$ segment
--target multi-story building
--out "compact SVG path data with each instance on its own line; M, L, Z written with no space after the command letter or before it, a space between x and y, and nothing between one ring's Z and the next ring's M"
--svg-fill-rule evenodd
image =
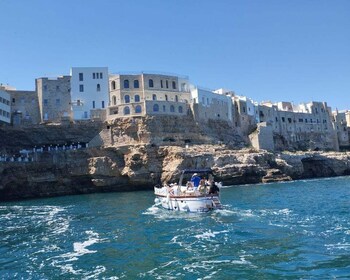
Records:
M113 119L118 117L131 116L158 115L162 114L173 115L186 115L191 98L190 93L190 86L187 78L183 77L155 74L143 74L125 75L118 74L109 76L110 88L108 118Z
M0 86L0 124L7 124L7 125L11 123L11 112L10 95L5 90L5 88Z
M108 67L71 67L71 101L73 117L74 120L83 120L96 119L105 120L106 116L106 109L108 105L109 96L108 77Z
M283 143L286 147L294 147L298 148L303 147L329 149L337 150L339 148L337 138L334 132L332 125L331 111L326 102L312 102L296 106L290 102L280 102L276 104L272 104L271 102L263 102L257 106L258 116L258 120L260 123L264 122L270 125L274 134L282 137Z
M332 112L333 120L333 127L337 135L340 147L349 147L350 144L349 141L348 125L347 120L347 112L345 111L340 112L337 110L334 112Z
M41 121L39 105L38 100L38 95L36 91L25 91L12 89L7 91L10 95L11 105L12 123L14 126L39 124Z
M193 113L196 119L203 120L205 121L209 119L216 120L224 120L229 122L233 122L233 105L231 97L234 96L232 92L225 91L221 89L214 91L212 91L196 87L191 88L192 103Z
M36 89L38 104L39 104L40 120L42 122L60 122L64 118L71 118L71 92L70 94L71 87L70 83L71 77L69 76L61 76L54 78L40 78L36 79ZM33 106L35 101L33 100Z

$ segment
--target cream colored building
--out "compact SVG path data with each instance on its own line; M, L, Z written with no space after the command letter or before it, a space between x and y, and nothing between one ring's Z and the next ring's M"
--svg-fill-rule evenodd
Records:
M349 141L348 125L347 120L348 112L344 111L340 112L337 110L333 112L332 111L333 121L333 127L337 134L338 139L340 148L341 147L349 147L350 144Z
M12 89L7 91L10 95L11 102L12 122L13 126L25 126L38 124L41 122L39 105L37 91L25 91Z
M64 118L72 118L71 107L71 83L70 85L71 77L69 76L59 76L61 77L49 78L45 77L36 79L36 90L38 98L40 117L40 122L60 122Z
M316 102L304 103L296 106L290 102L281 102L274 104L270 102L263 102L257 106L258 122L265 122L270 125L275 136L279 136L280 146L288 147L296 149L321 149L338 150L339 148L338 141L332 125L331 111L326 102Z
M112 119L122 117L152 115L159 115L163 114L170 115L186 115L188 112L189 104L191 99L190 92L190 86L187 78L183 78L175 76L156 74L146 74L124 75L116 74L118 75L110 75L109 80L110 91L109 96L108 119Z

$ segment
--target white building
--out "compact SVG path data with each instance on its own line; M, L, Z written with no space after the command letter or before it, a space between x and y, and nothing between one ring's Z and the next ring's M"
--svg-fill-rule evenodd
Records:
M109 95L109 87L108 67L72 67L70 72L71 78L71 92L73 119L76 120L87 120L95 118L104 119L106 114L106 109L108 105Z
M233 106L232 102L231 95L225 95L227 93L219 90L215 91L212 91L196 87L191 89L191 94L193 101L193 105L197 104L200 105L196 111L195 109L195 115L201 119L206 120L210 119L219 120L233 121L232 110L232 106Z
M0 123L4 123L9 124L11 123L11 116L10 111L11 113L10 102L10 94L5 91L3 87L0 87Z

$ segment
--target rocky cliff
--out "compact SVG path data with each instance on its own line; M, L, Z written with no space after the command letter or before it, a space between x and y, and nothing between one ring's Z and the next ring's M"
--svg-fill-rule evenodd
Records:
M217 180L222 181L224 185L242 184L281 181L307 178L350 175L350 153L325 153L321 152L285 153L276 154L263 151L258 152L248 148L243 148L242 140L239 136L230 134L233 129L229 127L220 127L215 130L216 123L213 130L202 129L200 125L194 123L186 124L184 119L143 119L138 120L124 119L116 123L111 123L103 127L102 133L98 134L99 130L94 133L81 132L85 140L95 141L95 145L85 149L73 150L46 151L35 154L35 162L0 162L0 201L28 198L99 192L140 190L145 189L152 189L154 185L163 182L172 182L178 180L179 171L185 168L200 168L211 167ZM67 131L61 137L70 138ZM26 136L30 143L30 132ZM64 141L57 136L56 141ZM76 141L83 141L77 136Z

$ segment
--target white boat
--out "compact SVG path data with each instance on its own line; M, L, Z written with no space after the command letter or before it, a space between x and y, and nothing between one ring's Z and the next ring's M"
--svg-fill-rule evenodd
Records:
M154 187L154 192L156 197L155 200L156 205L159 205L166 209L177 211L194 212L207 212L216 209L221 209L222 205L220 201L220 191L221 183L216 183L214 180L211 169L186 169L181 172L181 175L178 184L166 184L162 186L158 185ZM186 185L182 183L186 181ZM197 180L199 176L200 181Z

